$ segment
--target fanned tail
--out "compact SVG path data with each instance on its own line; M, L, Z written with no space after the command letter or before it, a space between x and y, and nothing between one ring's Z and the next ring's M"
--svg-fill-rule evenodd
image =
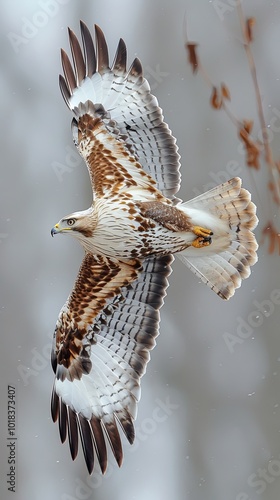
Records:
M251 195L247 190L241 187L241 179L234 178L181 205L181 209L185 208L187 212L198 225L203 225L213 231L212 243L208 247L198 248L190 247L178 255L187 267L222 298L228 300L234 293L236 288L240 287L242 279L247 278L251 273L250 267L257 262L257 250L258 246L253 231L257 224L256 207L251 200Z

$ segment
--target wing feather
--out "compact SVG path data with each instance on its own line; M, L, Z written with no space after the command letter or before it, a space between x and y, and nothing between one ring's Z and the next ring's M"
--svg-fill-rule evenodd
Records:
M71 96L69 89L66 83L65 78L61 75L59 75L59 84L62 95L67 106L69 106L69 100Z
M98 71L101 75L109 70L109 57L107 44L103 33L99 26L95 25L96 44L97 48L97 60L98 64L97 67Z
M90 348L91 370L87 373L82 373L79 379L61 375L59 362L57 366L52 399L52 417L55 422L58 417L61 439L64 443L67 436L67 430L72 457L76 457L77 447L77 427L80 434L86 463L90 474L94 466L94 449L102 472L106 472L107 456L105 436L119 466L122 462L123 454L119 431L120 427L131 444L134 439L134 421L137 411L137 402L140 397L140 379L146 371L146 366L150 358L150 351L154 346L159 327L159 309L162 305L168 283L167 278L171 271L172 255L163 257L151 257L143 262L143 270L134 281L121 288L119 293L112 297L107 297L105 306L92 320L83 339L83 347L88 341ZM56 336L53 350L58 360L57 345L61 345ZM73 316L73 308L69 309L70 300L66 309L69 317ZM63 314L67 313L64 307Z
M62 49L61 50L61 58L62 66L65 78L65 82L68 88L70 94L71 96L73 92L76 87L76 79L75 74L68 56L66 52Z
M127 79L129 81L133 82L135 86L136 81L138 85L143 83L143 70L141 62L138 58L135 58L132 63L128 72Z
M76 75L76 85L78 85L79 86L82 82L86 75L86 66L85 62L80 45L76 36L73 31L69 28L68 27L69 38L72 55L74 67L74 71Z
M104 434L100 420L94 416L93 416L89 422L90 427L91 431L94 448L100 467L102 473L106 472L107 462L107 452Z
M59 409L60 399L54 389L53 388L51 399L51 414L53 421L57 421L59 414ZM55 370L54 371L55 373Z
M89 31L85 24L81 21L81 31L83 43L83 50L78 48L78 41L71 31L69 35L73 59L73 67L62 49L62 62L65 78L60 84L62 94L67 104L72 110L79 109L79 105L89 101L98 109L102 108L104 112L103 116L106 120L105 127L110 134L113 124L118 133L118 141L123 141L136 161L157 182L158 188L166 197L172 197L180 188L180 166L178 150L175 139L168 126L163 120L162 110L158 105L157 99L151 94L149 84L143 75L143 69L139 59L136 57L126 73L126 47L122 38L119 42L114 61L110 69L109 64L108 49L104 35L99 27L95 25L96 43L96 50ZM75 138L77 133L74 126L73 134ZM81 79L85 73L85 78Z
M93 471L94 465L94 450L92 432L92 428L89 420L80 415L78 419L77 418L79 429L81 442L85 460L90 475ZM106 445L105 448L106 451Z
M127 52L125 43L123 39L121 38L118 45L115 56L112 66L112 70L115 75L123 76L126 72Z
M62 399L60 399L59 403L59 412L58 416L59 420L58 419L60 438L61 438L61 442L64 443L67 437L67 407L64 403Z
M101 424L105 435L107 439L113 454L119 467L122 465L123 458L123 454L122 445L117 425L116 424L115 416L114 415L111 418L105 417L101 420Z
M78 452L78 432L77 419L77 415L75 411L73 411L68 405L67 410L67 417L68 429L69 443L71 456L74 461L76 457Z
M85 60L87 71L87 75L90 79L96 71L96 55L93 41L89 30L85 24L81 20L80 25L84 51L85 56Z

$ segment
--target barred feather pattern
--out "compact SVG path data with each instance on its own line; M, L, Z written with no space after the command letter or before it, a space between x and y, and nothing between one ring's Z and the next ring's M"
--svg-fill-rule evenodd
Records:
M150 351L155 345L155 339L159 332L159 310L162 305L168 283L167 279L171 271L172 256L155 258L151 257L143 262L143 270L137 280L127 287L123 287L120 294L106 301L106 305L89 328L85 340L89 339L92 344L90 356L92 367L89 373L84 373L80 379L69 380L65 377L62 381L57 375L54 384L51 406L52 417L55 422L58 418L61 441L68 439L72 458L76 458L78 451L78 436L80 436L86 462L89 473L93 471L95 458L98 462L101 470L104 474L107 466L107 440L120 467L123 457L121 441L118 428L118 424L131 444L134 439L134 429L133 422L136 417L137 409L136 405L140 397L140 378L144 375L150 356Z
M180 158L175 140L168 126L163 120L162 110L159 108L157 98L151 94L149 84L143 76L143 71L141 63L138 58L135 58L127 72L126 66L127 56L125 42L120 39L112 67L109 67L108 50L105 38L99 27L95 25L96 49L89 31L85 24L81 21L81 31L83 42L83 52L74 33L69 28L69 36L73 60L73 67L66 53L62 50L62 64L64 72L64 77L60 75L60 88L65 101L71 110L83 103L90 101L95 105L100 103L107 112L110 119L116 123L120 134L126 137L126 144L146 172L150 174L157 183L158 189L167 197L171 197L179 190L180 184Z
M241 187L241 179L234 178L181 205L188 215L195 217L197 212L204 223L209 224L213 231L212 244L208 247L197 249L190 247L177 255L191 271L195 274L221 298L228 300L241 285L242 279L248 278L251 273L250 267L257 262L257 252L258 246L253 231L258 222L255 205L251 200L251 195L247 190Z

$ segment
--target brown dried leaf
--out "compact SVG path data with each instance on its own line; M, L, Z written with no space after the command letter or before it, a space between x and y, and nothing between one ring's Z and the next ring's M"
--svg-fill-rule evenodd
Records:
M253 40L253 27L255 26L256 22L255 18L253 17L251 17L246 20L246 33L247 43L251 43Z
M253 128L253 121L251 120L243 120L243 122L244 130L249 134L250 134Z
M223 83L221 85L221 90L222 96L226 99L230 101L231 99L230 92L227 86Z
M268 184L268 188L271 192L273 196L273 201L278 205L280 205L280 201L277 187L273 181L269 181ZM280 181L279 183L279 189L280 187Z
M262 243L267 236L269 240L269 246L268 250L269 254L270 254L274 253L275 249L278 250L278 254L280 255L280 234L275 228L271 222L269 221L266 226L263 230L262 232L263 236Z
M217 88L213 86L212 93L210 100L211 106L215 109L221 109L221 108L223 104L223 100L222 96L220 92Z
M242 127L244 128L240 128L239 132L239 136L243 143L247 154L246 162L249 167L252 167L258 169L260 168L259 158L260 154L260 149L259 145L255 142L253 140L248 133L244 126Z
M188 52L188 60L190 64L192 67L193 73L196 73L198 69L198 59L196 51L197 44L195 43L186 43L186 45L185 46Z

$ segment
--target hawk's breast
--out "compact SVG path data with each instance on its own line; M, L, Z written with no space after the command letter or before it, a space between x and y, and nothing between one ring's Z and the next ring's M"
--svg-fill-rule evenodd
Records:
M164 255L170 253L177 252L185 248L187 243L186 238L188 233L175 232L165 227L151 218L143 216L137 203L133 200L124 196L123 199L113 200L100 199L95 202L95 208L98 222L93 234L93 236L83 239L82 243L86 251L96 254L100 254L119 259L144 258L148 256L157 254Z

